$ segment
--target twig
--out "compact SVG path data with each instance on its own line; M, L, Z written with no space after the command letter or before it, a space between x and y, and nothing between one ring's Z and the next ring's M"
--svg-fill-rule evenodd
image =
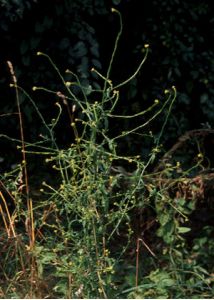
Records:
M138 238L137 240L136 255L136 274L135 279L136 287L138 287L139 270L139 257L140 243L140 241L150 253L152 256L156 258L156 255L154 253L144 241L142 238Z
M190 139L191 139L194 137L202 136L206 136L210 134L214 134L214 129L195 129L197 130L192 130L187 132L183 135L179 137L178 141L173 145L169 151L164 154L164 155L160 160L160 162L154 171L156 172L160 170L164 165L172 156L172 154L180 148L185 143Z

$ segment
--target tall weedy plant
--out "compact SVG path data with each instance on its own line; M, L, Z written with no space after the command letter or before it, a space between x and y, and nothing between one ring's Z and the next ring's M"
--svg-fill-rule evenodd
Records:
M13 247L13 255L16 265L8 267L8 256L0 269L7 284L2 293L7 296L19 295L76 298L110 298L116 295L118 287L115 278L116 273L130 244L133 232L130 220L130 212L139 205L139 198L142 208L145 204L143 196L145 188L145 177L147 168L154 160L158 151L160 140L174 101L176 97L175 86L165 92L165 101L161 104L159 100L154 100L146 110L133 115L120 115L114 114L115 108L119 102L120 88L131 81L138 74L148 55L149 45L145 45L143 50L144 56L137 69L132 76L120 84L114 85L110 78L113 63L118 44L122 31L122 20L120 14L116 9L111 10L119 16L120 28L106 75L101 74L94 67L91 71L96 73L103 82L103 88L99 90L94 90L82 85L80 79L73 71L67 70L71 77L72 81L66 81L57 67L49 56L41 52L36 53L46 58L58 74L67 92L54 91L46 87L33 87L34 91L40 90L56 95L59 100L56 104L59 112L49 125L30 95L20 87L14 78L12 84L15 88L18 101L18 94L22 92L32 104L39 116L46 133L41 140L34 144L25 142L24 137L20 106L18 102L18 112L20 117L22 162L19 167L19 173L22 179L26 192L24 193L17 184L12 186L9 179L15 176L15 172L1 175L1 182L10 197L14 199L15 207L11 217L7 207L5 197L1 194L4 205L0 207L5 230L9 234L12 229L14 243L7 248ZM118 140L144 129L151 122L165 110L169 111L159 135L154 141L154 147L148 161L141 161L140 156L122 156L118 154L117 145ZM28 154L43 156L45 163L51 165L55 173L53 180L45 180L40 190L40 196L35 201L31 196L28 182L27 163ZM74 142L67 148L62 150L56 142L55 129L61 117L64 104L67 108L70 120L70 125L74 135ZM141 118L149 112L154 112L147 121L116 136L110 136L109 119ZM135 171L131 173L124 172L120 165L122 160L135 165ZM11 63L9 64L12 76L15 78ZM148 245L141 239L143 245L148 249ZM136 272L136 284L138 284L138 272ZM27 287L30 280L30 288Z

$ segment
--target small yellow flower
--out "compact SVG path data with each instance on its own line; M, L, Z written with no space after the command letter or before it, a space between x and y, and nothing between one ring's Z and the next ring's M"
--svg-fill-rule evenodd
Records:
M106 249L104 251L104 256L108 256L109 255L109 251L110 250Z
M158 147L156 147L152 149L153 154L154 153L158 153L159 151Z
M72 82L67 82L64 84L68 87L70 87L72 84Z
M155 99L154 102L155 104L159 104L159 99Z
M176 167L180 167L180 162L176 162Z
M149 48L149 44L144 44L144 48Z
M116 8L111 8L111 12L113 13L117 12L115 13L118 13L118 10L114 9Z
M198 153L197 157L199 158L203 158L203 154L202 153Z

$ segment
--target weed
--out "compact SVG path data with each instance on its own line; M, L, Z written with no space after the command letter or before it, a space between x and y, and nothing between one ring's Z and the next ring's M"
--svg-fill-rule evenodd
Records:
M188 217L195 208L194 203L189 203L183 198L170 197L169 191L176 184L183 181L181 177L172 179L172 174L181 166L168 164L163 170L151 173L146 170L154 163L160 150L160 142L176 96L175 86L163 93L163 102L155 99L147 110L133 115L122 116L113 113L120 99L119 89L135 77L146 59L149 49L148 44L143 48L144 56L135 73L122 83L116 85L109 79L117 46L122 30L122 20L118 11L112 10L120 16L120 29L106 76L93 69L103 82L103 89L97 90L89 86L83 86L75 73L69 70L65 72L71 76L71 81L66 81L60 71L49 56L41 52L36 53L48 60L61 79L65 92L53 91L46 87L33 87L34 91L41 90L57 97L57 113L49 124L39 110L31 96L18 85L11 62L9 66L16 95L21 137L18 146L22 154L21 162L15 169L1 175L0 212L2 221L0 279L3 284L0 293L3 297L86 298L111 298L123 296L138 298L200 296L206 297L213 291L211 278L205 269L198 264L194 256L190 256L186 247L184 235L191 230L187 225ZM147 161L141 161L140 155L130 156L120 156L116 142L127 136L141 131L163 111L167 111L165 121L157 137L153 137L154 146ZM44 128L44 132L37 143L27 142L24 137L23 122L18 93L23 93L34 107ZM31 157L42 157L42 167L49 165L49 177L43 180L39 193L30 189L30 177L28 171ZM74 139L69 147L61 150L56 140L55 130L62 115L63 108L67 110ZM136 127L114 136L109 127L109 119L141 118L149 112L153 114L147 120ZM136 214L142 214L137 222L145 227L140 232L134 227ZM194 250L199 251L206 241L195 240ZM124 164L128 164L134 168L133 172L124 170ZM12 208L9 207L8 201L12 201ZM147 232L153 233L147 238ZM213 243L207 246L212 249Z

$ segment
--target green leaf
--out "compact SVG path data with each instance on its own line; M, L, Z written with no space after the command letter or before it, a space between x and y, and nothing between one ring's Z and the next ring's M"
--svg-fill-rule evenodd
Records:
M190 229L192 228L184 227L178 227L178 232L181 233L186 233L192 230Z
M85 56L87 53L88 52L86 47L84 43L81 41L80 41L77 43L76 44L73 49L74 55L75 57L79 58Z
M169 215L171 214L166 214L162 213L164 214L160 214L158 218L161 225L163 226L169 221L170 221L171 216Z
M92 65L97 69L101 69L102 66L101 65L100 61L99 61L96 59L92 59Z
M169 287L174 285L175 283L175 281L173 279L169 278L162 278L164 279L160 279L159 286L161 287L165 287L169 286Z
M42 254L44 255L40 258L42 259L40 259L42 264L50 264L51 262L56 260L56 254L52 252L47 252Z
M88 85L84 86L84 91L87 96L91 94L92 90L92 86L91 85Z
M99 52L98 45L96 42L94 45L90 47L90 50L91 52L95 57L99 57Z

